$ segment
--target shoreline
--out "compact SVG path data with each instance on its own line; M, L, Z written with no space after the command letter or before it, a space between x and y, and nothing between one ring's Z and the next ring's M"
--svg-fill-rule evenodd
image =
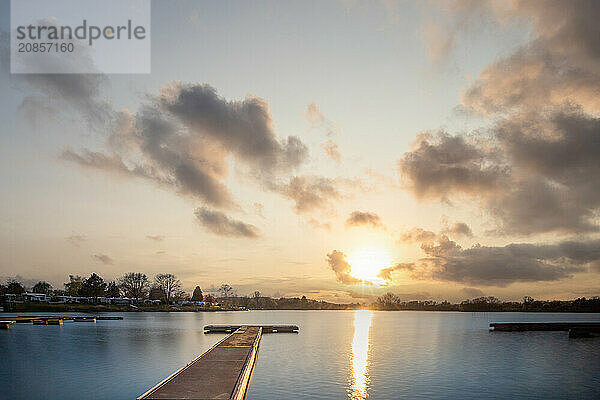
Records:
M297 311L301 310L310 311L332 311L327 309L311 308L276 308L244 309L221 307L206 307L186 305L181 306L167 305L138 306L137 308L132 308L128 306L73 304L66 305L62 304L43 304L21 303L10 309L4 308L0 315L4 313L39 312L75 312L90 313L113 312L221 312L244 311ZM577 314L586 313L600 313L600 311L595 311L583 310L579 311L569 310L499 310L495 309L483 310L471 310L449 309L440 310L432 309L407 308L403 309L382 309L365 307L357 308L350 308L335 310L333 311L351 311L360 310L383 311L411 311L444 312L479 313L497 312L508 313L514 313L518 312L527 313L573 313Z

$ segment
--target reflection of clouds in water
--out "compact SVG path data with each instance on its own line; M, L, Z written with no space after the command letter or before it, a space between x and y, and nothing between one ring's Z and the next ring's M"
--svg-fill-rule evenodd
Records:
M349 397L353 400L366 399L368 395L368 386L369 382L368 369L368 354L370 343L369 338L369 334L372 320L373 312L365 310L357 310L354 315L354 333L352 347L352 354L351 358L352 364L352 373L350 380Z

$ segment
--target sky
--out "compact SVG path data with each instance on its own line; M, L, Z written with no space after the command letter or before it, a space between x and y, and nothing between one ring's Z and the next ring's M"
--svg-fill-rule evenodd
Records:
M515 301L527 295L542 299L569 299L600 294L600 156L600 27L597 1L560 2L482 1L415 2L411 1L152 1L151 74L10 75L7 35L10 29L10 1L1 0L0 121L0 276L48 281L59 288L71 273L85 276L94 271L110 281L126 272L175 273L190 292L197 285L209 289L228 282L242 295L257 291L270 296L303 296L337 302L368 302L389 291L407 300L459 300L487 295Z

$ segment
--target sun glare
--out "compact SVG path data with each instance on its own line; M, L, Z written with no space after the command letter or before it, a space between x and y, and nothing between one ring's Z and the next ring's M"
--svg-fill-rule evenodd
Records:
M357 251L349 255L348 260L351 267L351 275L358 279L378 285L386 284L385 280L378 276L381 270L390 266L391 264L391 259L386 250L375 248L370 248Z

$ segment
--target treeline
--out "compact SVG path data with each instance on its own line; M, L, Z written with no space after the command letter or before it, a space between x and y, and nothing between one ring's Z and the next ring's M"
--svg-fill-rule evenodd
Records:
M356 309L361 308L361 304L357 303L345 304L332 303L310 299L307 299L306 296L290 298L273 298L263 296L257 291L251 296L220 297L219 301L232 307L252 309L269 310L337 310Z
M441 311L484 312L600 312L600 297L595 296L588 299L584 297L573 300L536 300L529 296L525 296L521 302L504 302L494 296L480 297L463 301L461 303L455 304L445 301L439 302L431 300L421 301L404 301L392 293L387 293L378 298L371 307L378 310L408 310Z
M52 298L67 296L77 298L126 298L138 301L147 300L157 300L167 303L182 301L197 301L216 302L215 297L210 295L204 296L200 287L196 286L195 290L190 294L186 293L182 288L181 282L176 275L168 273L159 273L151 281L146 274L138 272L128 272L115 281L105 281L102 277L95 273L86 278L76 275L69 275L69 281L63 284L64 289L54 288L48 282L40 281L30 288L25 287L22 283L14 279L8 280L5 285L0 285L0 296L9 295L22 295L27 292L46 295Z

